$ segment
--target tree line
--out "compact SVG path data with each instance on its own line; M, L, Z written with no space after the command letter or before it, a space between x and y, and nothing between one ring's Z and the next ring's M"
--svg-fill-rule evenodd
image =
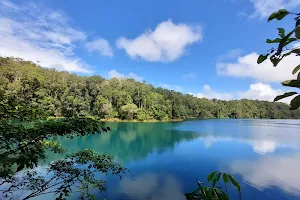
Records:
M205 98L199 98L171 90L164 89L160 87L156 88L152 85L145 82L139 82L132 79L122 79L118 78L106 79L100 76L80 76L66 72L42 68L34 63L17 58L8 58L0 57L0 89L5 99L13 99L21 105L30 105L32 111L37 110L42 110L49 116L60 116L64 117L77 116L92 116L109 119L113 118L126 119L149 120L165 120L178 119L201 118L272 118L277 119L300 118L300 110L290 111L289 106L283 103L276 103L264 101L242 99L227 101L215 99L209 100ZM32 115L40 115L33 112Z

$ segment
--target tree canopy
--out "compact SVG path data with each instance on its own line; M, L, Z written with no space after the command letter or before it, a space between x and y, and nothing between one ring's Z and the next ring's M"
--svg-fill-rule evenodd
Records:
M28 110L34 117L39 116L38 110L43 110L45 115L50 116L95 116L101 118L111 118L128 119L147 120L151 119L162 120L194 118L278 118L282 119L289 118L300 118L300 109L290 112L288 105L281 103L274 103L265 101L251 100L245 100L247 99L226 101L214 99L210 100L161 88L156 88L152 85L135 81L134 79L123 79L113 78L109 80L103 78L99 76L79 76L75 74L42 68L29 61L13 58L0 58L0 89L2 97L6 102L13 98L17 106L19 101L32 106Z

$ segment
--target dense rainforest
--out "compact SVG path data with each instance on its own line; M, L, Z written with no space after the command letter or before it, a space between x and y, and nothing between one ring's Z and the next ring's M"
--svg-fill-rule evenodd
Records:
M134 79L127 79L113 78L108 80L100 76L81 76L51 69L42 68L32 62L23 60L18 58L6 58L0 57L0 88L1 96L7 100L12 98L22 105L30 105L32 109L41 109L46 111L48 116L92 116L109 119L113 118L126 119L149 120L153 119L162 120L196 118L277 118L281 119L290 118L300 118L300 110L290 111L288 104L254 100L236 100L226 101L214 99L210 100L161 88L156 88L152 85L135 81Z

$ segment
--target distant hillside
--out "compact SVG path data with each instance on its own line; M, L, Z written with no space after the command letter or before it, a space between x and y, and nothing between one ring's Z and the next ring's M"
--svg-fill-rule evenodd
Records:
M66 72L60 72L53 69L46 69L38 66L31 62L18 59L0 57L0 92L2 92L4 100L8 100L12 98L21 104L31 105L33 109L38 107L47 111L49 116L69 116L82 115L97 116L101 118L135 119L142 120L150 119L165 120L185 118L277 118L283 119L292 118L300 118L300 110L290 111L288 105L281 103L274 103L265 101L249 100L240 100L224 101L215 99L211 100L203 98L202 99L161 88L156 88L149 84L138 82L132 79L119 79L115 78L108 80L98 76L80 76Z

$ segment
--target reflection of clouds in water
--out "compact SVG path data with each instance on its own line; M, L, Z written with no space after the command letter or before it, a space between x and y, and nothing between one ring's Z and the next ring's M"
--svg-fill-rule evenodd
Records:
M231 141L236 142L246 143L252 146L253 150L257 153L262 154L273 152L279 147L283 147L295 149L299 149L300 145L300 134L298 134L300 126L300 120L204 120L195 122L191 121L184 122L175 129L179 130L190 131L198 132L202 137L202 139L206 148L210 148L215 142ZM194 125L198 122L197 126Z
M246 182L248 182L255 187L262 190L269 187L274 186L281 188L285 191L292 194L296 195L300 195L300 174L298 173L300 164L300 153L296 154L292 154L276 156L265 156L258 160L252 161L241 160L232 162L230 165L230 168L233 173L238 173L243 177Z
M278 144L273 140L244 140L244 139L224 137L225 138L219 137L209 136L202 139L206 148L210 148L213 144L214 143L219 142L232 141L237 142L246 143L252 146L254 152L261 154L271 153L275 151Z
M31 169L27 170L27 169L19 171L15 175L16 180L15 178L16 183L19 183L24 180L22 180L25 175L26 177L26 175L28 171L33 172L34 170L37 174L37 176L41 176L48 177L46 176L48 173L48 169L49 167L45 165L41 165L41 166L36 167L33 169ZM20 186L17 188L12 188L12 193L10 197L11 197L10 199L22 199L24 198L32 192L24 187ZM11 183L4 183L0 185L0 199L8 199L10 198L4 198L2 190L7 190L11 185ZM20 182L16 181L19 180L20 180Z
M120 192L124 194L130 198L128 199L151 199L155 200L162 199L182 200L186 198L185 197L181 189L180 185L173 176L169 175L164 175L160 177L158 174L151 173L147 173L140 176L134 179L127 177L122 180L120 186Z
M275 141L272 141L264 140L262 141L253 141L250 143L252 146L253 150L257 153L262 154L271 153L275 151L276 147L277 146Z

